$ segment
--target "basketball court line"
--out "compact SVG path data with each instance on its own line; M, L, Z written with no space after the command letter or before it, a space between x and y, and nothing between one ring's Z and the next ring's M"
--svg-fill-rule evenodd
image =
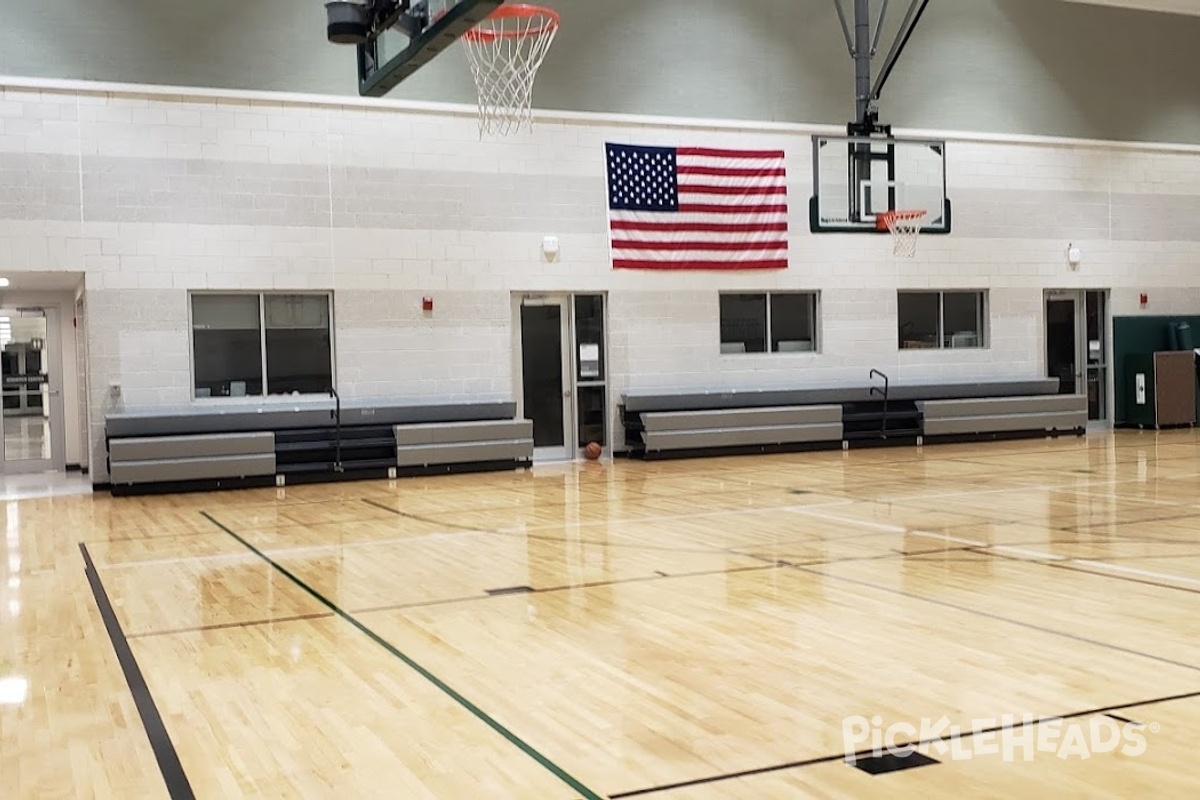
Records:
M1095 570L1109 571L1189 585L1200 588L1200 580L1168 573L1162 573L1118 565L1091 559L1080 559L1009 546L975 542L972 548L982 552L1012 553L1030 560L1065 566L1074 565L1090 567L1089 574L1098 574ZM905 534L930 538L935 538L966 544L973 542L968 539L930 532L915 530L909 530ZM1101 575L1101 577L1120 577Z
M307 545L300 547L280 549L265 548L264 552L274 556L292 556L323 553L328 551L443 539L470 538L487 535L494 535L606 547L700 554L710 554L721 551L705 548L690 548L632 543L618 543L561 536L550 536L528 533L532 531L563 528L564 522L490 529L459 525L456 530L402 537L325 545ZM588 521L572 521L569 526L579 527L603 524L630 524L644 522L684 521L709 517L787 510L793 506L758 507L674 515L664 515ZM254 555L245 553L216 553L210 554L135 561L108 562L102 565L103 569L124 569L148 566L160 566L228 560L236 563L255 560ZM414 521L437 525L448 524L433 519L399 512L384 505L372 503L378 507ZM348 525L372 520L349 520L338 523L297 523L279 526L288 528L315 525ZM795 508L820 508L848 505L858 501L848 500Z
M1124 523L1105 522L1089 523L1058 527L1056 530L1084 533L1096 528L1120 524L1140 524L1154 522L1168 522L1172 521L1197 518L1200 517L1200 509L1193 509L1191 513L1170 515L1161 517L1156 517Z
M761 571L794 566L825 566L851 562L883 560L898 558L917 558L955 552L974 552L971 547L943 548L915 553L895 551L876 555L814 560L781 560L730 549L698 551L686 551L715 555L727 554L764 562L760 565L681 573L667 573L657 570L654 575L646 575L602 581L594 581L535 588L523 593L527 595L548 594L583 589L589 589L670 579L685 579ZM131 639L184 634L324 619L334 616L333 611L312 614L292 615L281 617L149 631L127 635ZM469 595L426 601L347 609L347 613L356 614L376 613L489 600L496 597L485 590L485 594ZM843 538L829 541L847 541Z
M184 628L155 630L138 633L128 634L127 638L131 640L171 635L175 635L241 628L248 628L266 625L325 619L333 616L333 612L322 612L313 614L295 615L270 619L262 619L240 622L218 623Z
M627 524L675 521L779 510L822 518L841 524L852 524L891 533L912 532L903 527L824 514L820 510L859 504L915 504L923 501L1020 491L1048 491L1079 487L1078 483L1065 484L1045 484L1033 487L1012 487L904 496L897 498L856 499L848 498L821 503L721 510L677 515L665 515L571 522L576 527L601 524ZM377 546L391 543L424 541L439 538L467 537L488 534L511 535L634 549L657 549L673 552L710 553L707 549L668 548L660 546L603 542L532 535L528 532L562 527L561 522L490 529L466 525L453 526L456 530L426 534L420 536L329 545L314 545L282 550L266 549L270 554L283 557L325 552L329 550ZM105 570L226 560L237 561L253 559L251 555L230 553L130 562L105 563ZM369 498L360 498L363 503L398 516L427 524L445 526L450 524L428 517L404 512ZM1139 481L1132 478L1112 481L1084 482L1084 486L1110 486ZM1100 527L1112 523L1096 523L1087 525L1067 526L1056 529L1074 531ZM1138 521L1153 522L1192 518L1197 513ZM333 523L290 523L275 525L273 529ZM986 543L964 539L956 541L978 547L993 547ZM1058 560L1056 556L1025 551L1031 557ZM133 541L176 538L172 536L157 537L129 538ZM186 536L212 535L204 532L190 532ZM1008 520L1002 524L1025 524L1020 520ZM338 524L352 524L360 520L348 520ZM964 517L983 518L963 512ZM1138 503L1138 498L1120 498ZM705 496L710 493L696 493Z
M727 511L711 512L698 514L678 515L669 515L674 519L682 519L697 518L717 516L725 516L733 514L744 514L749 512L764 511L770 511L775 510L770 508L764 509L750 509L742 508ZM630 524L635 525L641 522L647 521L647 518L635 518L637 517L626 520L603 520L598 524L610 524L614 522ZM854 526L863 524L859 521L842 519L833 515L823 515L829 517L833 517L833 521L837 521ZM783 507L788 510L798 511L802 513L809 510L814 510L813 506L795 506ZM827 508L831 506L843 506L853 504L853 501L839 501L832 504L823 504L815 508ZM232 536L241 539L235 534L226 528L206 513L205 516ZM281 569L279 566L271 562L270 557L263 553L259 552L258 556L263 559L274 568ZM812 571L810 570L804 570L799 564L788 564L785 566L792 566L803 571ZM1112 646L1096 642L1090 643L1112 648ZM242 546L253 547L247 542L241 540ZM551 526L541 526L544 527L561 527L561 522ZM295 582L297 579L288 574L287 577ZM971 609L962 609L972 613L980 613L975 612ZM581 525L598 523L571 523ZM1053 634L1061 633L1057 631L1046 631ZM1013 620L1003 620L1003 618L997 618L1010 623ZM1012 491L1012 489L996 490L999 491ZM1181 665L1179 666L1185 666L1194 669L1191 665ZM879 523L873 523L870 527L879 525ZM886 532L896 533L895 529ZM973 494L973 492L964 492L963 494ZM930 554L936 554L937 551L931 551ZM769 568L769 565L764 565L764 569ZM480 533L483 531L473 531L473 533ZM898 526L888 526L894 529ZM1045 556L1045 554L1037 554L1040 556ZM562 587L565 588L577 588L575 587ZM623 796L630 796L628 793ZM969 548L959 548L964 550ZM926 598L916 598L925 600ZM1137 654L1145 656L1147 654ZM519 533L517 530L512 532ZM990 545L984 545L990 548ZM984 491L992 491L990 490L981 490ZM353 613L351 612L342 612L345 613ZM1090 641L1085 639L1082 641ZM906 555L902 553L900 555Z
M201 515L257 556L315 600L329 609L333 614L349 624L421 676L485 724L581 795L586 800L605 800L602 796L588 788L579 781L462 695L360 621L260 550L231 529L219 522L205 511L200 511Z
M817 504L772 506L750 509L732 509L676 515L665 515L571 522L576 527L601 524L628 524L676 521L779 510L822 518L841 524L853 524L890 533L907 532L907 528L862 520L855 520L821 513L822 509L842 507L857 504L903 504L958 497L1019 491L1051 491L1062 488L1076 488L1078 483L1061 485L1049 484L1033 487L1016 487L904 496L896 499L884 498L865 500L847 498ZM273 555L286 556L324 552L330 549L368 547L392 543L421 541L441 537L462 537L489 534L511 535L636 549L660 549L664 551L706 553L713 551L705 549L666 548L661 546L599 542L561 537L539 537L528 532L563 527L561 522L525 526L489 529L466 525L451 526L458 529L418 536L331 545L314 545L284 550L265 550ZM214 554L134 562L114 562L103 566L108 569L204 562L225 559L237 561L254 557L241 554ZM398 516L427 524L445 526L450 524L429 517L401 511L369 498L360 498L363 503ZM1085 486L1111 486L1139 480L1123 479L1117 481L1085 482ZM1096 523L1092 525L1066 526L1059 530L1077 530L1103 526L1110 523ZM1189 518L1197 515L1187 514L1178 516L1141 520L1147 522ZM276 529L310 525L315 524L298 522L272 526ZM962 540L961 543L976 546L990 546L977 541ZM1003 524L1023 524L1021 520L1008 520ZM1027 551L1033 557L1051 557ZM188 536L210 535L195 531ZM983 518L963 512L964 517ZM349 520L339 524L352 524L358 520ZM152 540L160 537L138 537ZM1136 498L1122 498L1137 502Z
M1186 663L1082 636L1037 625L1032 623L1014 619L962 605L876 584L856 578L820 571L811 567L792 565L790 568L812 575L853 584L885 593L897 595L922 602L961 611L1005 623L1057 636L1150 660L1200 672L1200 665ZM986 552L988 548L981 548L981 552Z
M1034 560L1088 566L1094 569L1135 575L1200 587L1200 581L1189 577L1113 565L1100 561L1081 559L993 543L924 530L913 530L900 526L842 517L804 509L798 507L788 511L847 525L866 527L885 532L933 538L971 546L984 551L995 551L1001 553L1013 553ZM1180 518L1190 518L1198 515L1188 515Z
M381 545L436 540L451 540L465 538L475 538L490 532L474 530L461 530L423 534L415 536L377 540L320 545L307 545L299 547L279 549L269 549L264 551L276 556L295 557L327 553L332 550L347 550ZM175 557L140 561L126 561L106 563L102 565L102 569L127 569L148 566L165 566L194 563L208 563L216 561L229 561L233 563L255 562L256 558L252 553L237 552Z
M110 600L85 544L81 542L79 547L85 566L85 575L91 588L95 602L137 710L171 800L195 800L195 796L172 741L126 636L123 631Z
M1093 559L1106 563L1110 563L1125 561L1152 560L1162 560L1166 561L1190 559L1200 559L1200 551L1192 552L1152 555L1132 555L1110 556ZM1123 539L1112 544L1127 543L1132 544L1141 544L1141 541ZM1178 542L1170 544L1176 544L1188 546L1194 546L1195 542ZM1079 560L1074 563L1084 563ZM1163 542L1154 542L1159 545Z
M742 573L767 571L785 566L781 564L763 564L684 573L666 573L600 581L583 582L578 584L566 584L539 588L533 587L521 592L521 596L528 596L607 587L637 583L654 582L666 580L710 577ZM351 613L363 614L385 612L489 600L506 595L486 594L498 590L486 590L484 595L473 595L376 607L353 609Z
M1191 665L1176 662L1108 644L1026 623L1022 623L995 615L987 614L973 609L933 600L904 592L894 592L920 601L931 602L943 606L956 608L965 612L990 617L1011 624L1015 624L1055 635L1063 636L1107 649L1122 651L1135 655L1191 669L1200 669ZM633 792L627 792L611 796L612 798L625 797L631 797L664 791L669 788L678 788L712 782L719 780L727 780L738 777L744 777L765 772L772 772L795 767L841 759L845 758L845 754L841 753L834 756L824 757L817 759L811 759L786 765L780 765L749 771L686 782L677 786L659 787L649 790L637 790ZM370 629L350 616L349 612L341 611L331 603L325 600L326 606L335 609L335 614L342 617L391 652L395 649ZM764 564L762 568L748 568L740 571L747 571L759 569L766 570L778 566L790 567L802 572L806 572L824 577L834 577L840 580L846 580L864 585L877 590L890 591L861 581L833 576L797 565L782 562L771 564ZM290 580L319 600L323 598L313 590L305 585L300 579L286 571L286 569L275 563L267 556L260 552L258 556L265 561ZM1069 715L1065 717L1044 717L1034 721L1033 725L1051 720L1103 713L1104 709L1096 709ZM1160 698L1112 706L1105 708L1113 710L1135 707L1155 702L1164 702L1170 698ZM253 550L253 546L248 543L208 514L203 515L246 547ZM430 681L437 681L437 679L412 662L411 666ZM1194 694L1173 696L1176 700L1185 697L1200 696L1200 691ZM407 665L411 659L405 658L398 650L392 653L403 659ZM972 731L965 734L960 734L960 737L974 735L987 731ZM946 736L928 740L932 742L947 738ZM1025 723L1019 723L1012 727L1023 727ZM451 695L454 699L459 700L455 695ZM645 578L642 580L651 580L654 578ZM576 587L560 587L568 589ZM866 755L869 750L862 754ZM470 702L465 700L459 702ZM447 691L448 687L442 691Z
M1026 564L1064 570L1080 574L1085 574L1112 580L1120 580L1158 588L1195 594L1200 594L1200 590L1172 584L1116 574L1110 574L1089 569L1081 568L1075 564L1059 562L1049 562L1020 558L1012 558L999 554L989 553L975 548L976 552L998 558L1006 558Z
M949 743L978 736L1038 726L1049 723L1101 715L1112 716L1112 712L1198 698L1200 691L1196 691L1115 705L1054 716L1042 717L1027 721L1023 720L991 727L954 732L939 736L896 743L893 747L916 749L939 743ZM609 800L620 800L739 779L840 761L849 761L846 752L747 770L613 794L609 796ZM865 749L852 753L855 759L874 756L874 749Z

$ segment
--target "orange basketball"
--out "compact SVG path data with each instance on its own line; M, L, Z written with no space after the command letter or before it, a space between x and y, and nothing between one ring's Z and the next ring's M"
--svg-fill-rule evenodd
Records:
M585 448L585 456L590 460L595 460L599 458L602 453L602 448L600 444L594 441L587 444Z

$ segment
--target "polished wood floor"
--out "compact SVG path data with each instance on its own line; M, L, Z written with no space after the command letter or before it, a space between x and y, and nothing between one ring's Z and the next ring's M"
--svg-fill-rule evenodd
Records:
M0 794L6 798L651 798L1195 796L1200 786L1192 751L1200 724L1200 433L1189 431L1107 433L1071 439L650 463L584 463L509 473L145 498L57 497L7 503L0 580ZM869 758L870 739L848 745L845 731L881 731L906 722L919 740L923 722L934 727L918 749L937 763ZM1112 729L1123 733L1123 747L1108 747ZM870 775L877 764L903 768Z

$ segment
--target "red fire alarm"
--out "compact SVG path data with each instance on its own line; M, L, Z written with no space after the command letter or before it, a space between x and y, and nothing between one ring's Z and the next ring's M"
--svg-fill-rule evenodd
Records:
M1141 306L1146 306L1148 303L1148 295L1145 293L1140 293L1139 297L1139 301Z
M422 310L425 312L430 312L434 310L434 305L433 298L427 296L422 298Z

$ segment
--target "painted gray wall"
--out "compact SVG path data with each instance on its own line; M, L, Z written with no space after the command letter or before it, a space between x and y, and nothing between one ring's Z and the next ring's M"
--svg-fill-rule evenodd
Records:
M1200 143L1200 93L1194 78L1194 45L1200 41L1200 18L1041 0L934 0L884 97L883 118L900 127L1148 141ZM662 115L841 124L852 115L852 69L830 0L550 0L564 17L564 27L537 82L534 104L543 108ZM356 94L353 50L326 43L321 0L0 0L7 24L0 29L0 74L340 94ZM472 103L473 89L462 54L456 47L397 89L392 97Z

